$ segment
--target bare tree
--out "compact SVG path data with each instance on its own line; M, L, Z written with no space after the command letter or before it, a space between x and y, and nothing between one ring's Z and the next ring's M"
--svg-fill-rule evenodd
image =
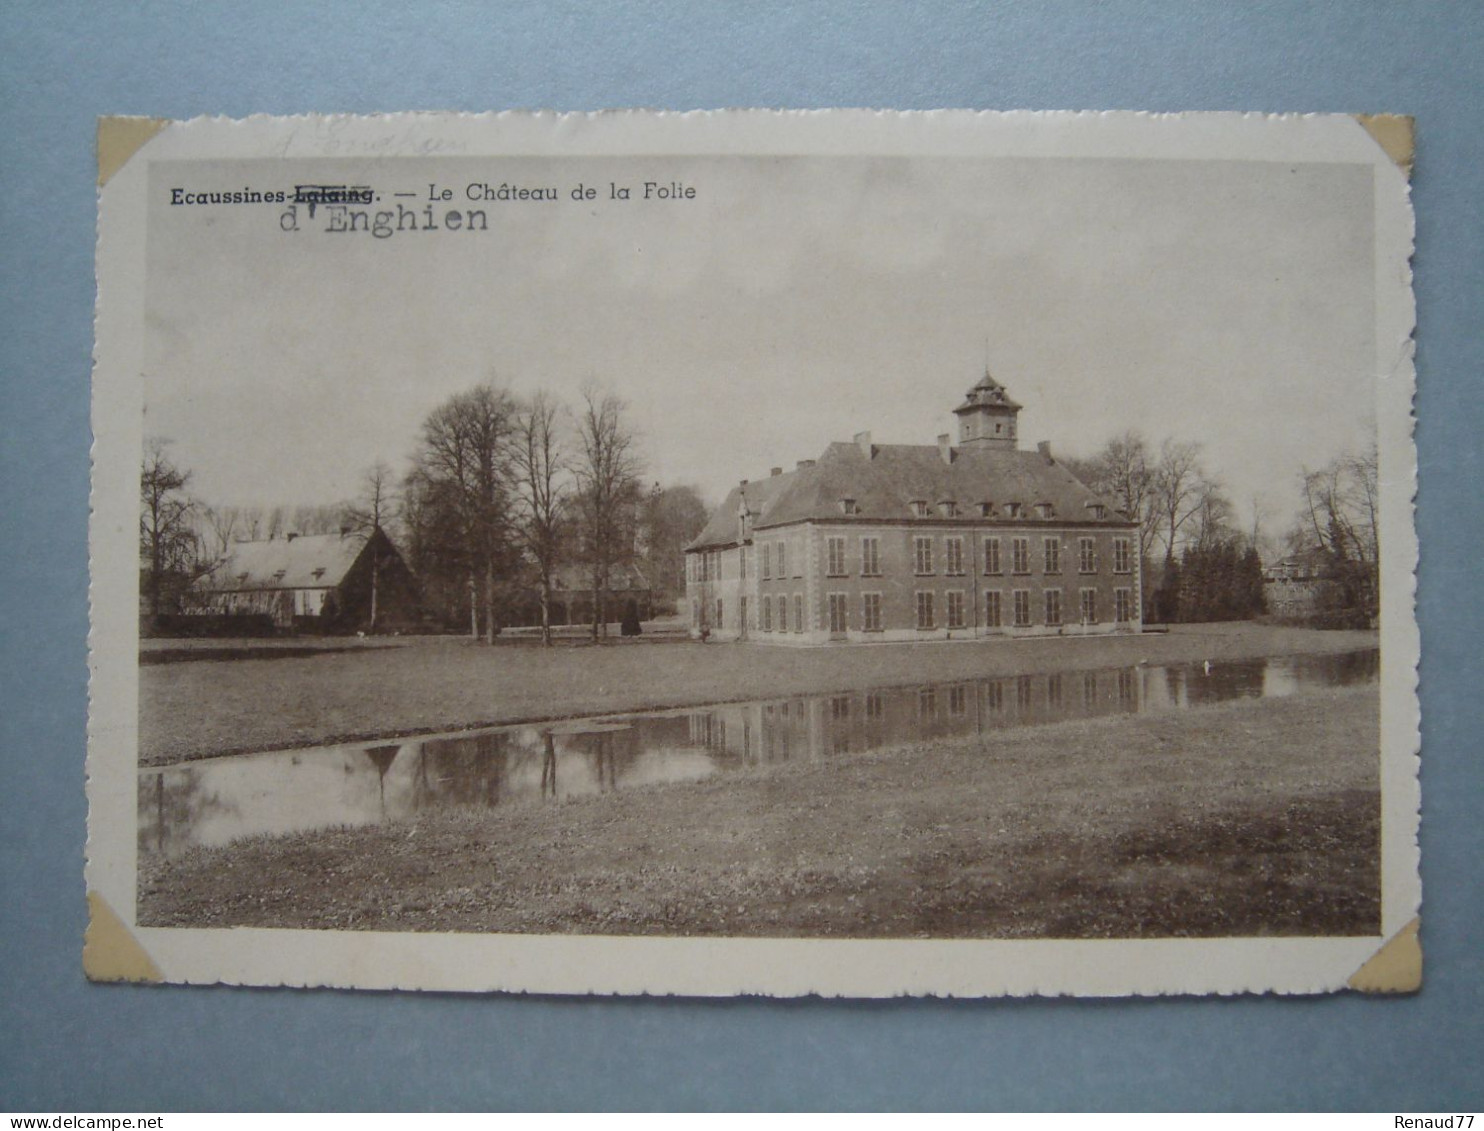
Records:
M558 564L568 503L569 487L565 480L565 460L558 428L560 404L539 391L515 415L511 448L515 497L513 501L514 527L522 547L537 571L543 645L551 646L551 603L554 574Z
M1201 468L1199 444L1166 440L1161 447L1160 458L1153 475L1153 510L1157 515L1159 536L1164 544L1166 563L1174 560L1181 532L1189 521L1202 510L1210 487Z
M704 527L711 511L695 487L684 485L662 487L656 482L642 503L640 518L640 552L654 597L659 601L674 602L685 590L685 571L684 548Z
M380 578L382 556L378 544L395 504L395 480L390 466L383 460L378 460L362 474L359 495L353 502L340 508L343 527L363 537L372 548L369 631L377 631Z
M577 496L584 558L590 574L593 597L592 633L594 640L608 631L605 603L614 569L632 559L634 512L638 502L641 465L634 450L634 436L624 417L627 405L621 400L590 385L583 391L583 404L577 419L579 454L576 469L578 489Z
M1076 475L1095 491L1107 497L1130 519L1139 523L1139 561L1146 562L1160 525L1161 515L1155 504L1157 467L1151 458L1146 440L1139 432L1131 430L1110 440L1104 448L1089 460L1067 461Z
M139 529L141 562L144 572L144 586L152 619L158 618L164 609L194 577L199 562L198 543L193 524L194 503L185 492L191 473L176 466L167 455L168 441L152 437L148 442L141 474L141 507Z
M1289 539L1295 547L1320 551L1327 562L1327 579L1338 582L1343 593L1343 604L1375 618L1379 607L1379 559L1378 460L1375 445L1359 456L1343 456L1317 470L1303 469L1301 476L1304 505L1299 529Z
M454 523L466 574L471 637L481 638L481 607L485 638L492 643L499 630L497 581L510 556L508 444L515 407L509 393L488 383L454 396L437 408L426 418L408 487L418 495L416 514Z

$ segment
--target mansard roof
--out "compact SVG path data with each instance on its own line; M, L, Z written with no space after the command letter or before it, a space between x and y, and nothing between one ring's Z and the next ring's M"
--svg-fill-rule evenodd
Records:
M1045 451L952 447L950 463L937 445L873 445L869 455L862 444L835 442L813 464L732 490L689 549L735 545L738 534L737 510L744 494L757 530L810 521L897 522L922 521L913 504L926 502L929 519L942 519L940 503L957 503L957 521L983 523L979 505L993 503L993 518L1031 525L1044 521L1126 527L1130 525L1111 501L1093 492ZM1020 503L1021 515L1011 520L1004 506L1008 503ZM1048 519L1042 519L1034 508L1049 503ZM844 499L853 500L853 512L847 516L841 505ZM1096 507L1103 507L1104 518L1096 519Z

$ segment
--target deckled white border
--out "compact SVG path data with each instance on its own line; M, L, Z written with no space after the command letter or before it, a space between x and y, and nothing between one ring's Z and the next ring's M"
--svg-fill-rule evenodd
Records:
M92 561L90 661L88 889L102 894L171 982L582 993L831 995L854 996L1308 992L1340 989L1360 966L1416 915L1421 902L1417 843L1419 710L1415 687L1419 639L1414 612L1417 547L1412 510L1417 468L1412 438L1412 220L1405 176L1350 116L1179 115L859 111L654 113L625 111L589 114L393 115L381 117L202 119L168 125L114 175L100 194L93 418ZM1377 398L1382 498L1382 932L1376 938L1131 941L872 941L708 939L142 928L135 926L137 735L137 574L123 564L137 559L138 460L142 445L146 169L153 160L326 156L346 157L756 154L1156 158L1358 163L1375 169Z

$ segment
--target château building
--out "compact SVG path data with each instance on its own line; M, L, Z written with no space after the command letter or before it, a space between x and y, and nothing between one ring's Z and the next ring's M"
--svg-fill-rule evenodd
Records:
M877 445L865 431L848 443L832 442L818 459L800 461L792 472L776 466L765 480L740 482L686 550L686 593L692 635L791 644L1131 632L1142 627L1137 525L1055 460L1046 442L1029 452L1017 448L1018 405L987 372L958 408L958 444L946 433L933 445Z

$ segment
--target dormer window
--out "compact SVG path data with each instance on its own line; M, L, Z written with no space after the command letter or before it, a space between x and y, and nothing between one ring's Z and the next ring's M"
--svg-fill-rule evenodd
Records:
M979 513L982 518L990 518L994 516L995 511L994 504L988 501L978 503Z
M929 505L926 500L918 499L911 502L911 507L914 517L925 518L929 516Z
M1104 504L1094 502L1086 505L1093 520L1103 520L1106 516L1106 508Z
M840 511L844 516L857 515L861 512L857 502L854 498L840 498Z
M322 579L326 571L324 567L317 567L312 571L312 575L315 580L319 580Z
M1021 517L1021 503L1017 502L1007 502L1005 506L1006 513L1009 518L1015 519Z
M938 503L938 507L940 515L945 518L954 518L958 516L958 506L955 500L943 500Z
M236 576L239 584L246 584L249 579L250 575L248 572L243 572Z
M1055 512L1053 505L1048 502L1040 502L1035 505L1038 517L1044 520L1054 518Z

